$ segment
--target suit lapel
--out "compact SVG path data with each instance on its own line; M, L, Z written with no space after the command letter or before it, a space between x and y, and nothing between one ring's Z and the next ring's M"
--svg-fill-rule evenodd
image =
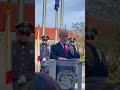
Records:
M65 57L66 57L64 53L64 49L61 43L59 41L58 46L59 44L58 48L59 46L59 51L62 56ZM67 54L68 56L68 52L67 50Z
M58 46L59 44L59 51L61 49L64 53L64 50L62 45L59 41Z

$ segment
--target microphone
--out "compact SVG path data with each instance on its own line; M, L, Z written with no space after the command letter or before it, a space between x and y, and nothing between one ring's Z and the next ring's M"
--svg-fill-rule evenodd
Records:
M73 47L73 45L69 43L71 42L67 41L66 45L68 46L68 50L73 54L74 54L74 51L70 49L72 48L70 47Z

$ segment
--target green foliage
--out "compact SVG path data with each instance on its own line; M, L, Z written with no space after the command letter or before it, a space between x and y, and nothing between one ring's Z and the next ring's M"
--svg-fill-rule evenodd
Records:
M81 23L73 23L72 27L70 28L72 28L71 31L79 35L84 36L85 32L85 23L83 22L79 22Z

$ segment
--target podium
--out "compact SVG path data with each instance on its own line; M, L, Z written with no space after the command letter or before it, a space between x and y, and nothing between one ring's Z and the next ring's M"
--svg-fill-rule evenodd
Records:
M75 59L59 60L51 59L47 61L43 64L48 67L49 67L49 75L55 79L61 87L63 90L81 90L82 78L82 62L79 61L79 59Z

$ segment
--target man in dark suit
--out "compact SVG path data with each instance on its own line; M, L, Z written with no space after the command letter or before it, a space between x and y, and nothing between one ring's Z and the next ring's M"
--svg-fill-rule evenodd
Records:
M60 30L59 35L60 41L51 47L51 52L50 57L51 59L62 60L71 59L76 58L80 58L80 55L79 54L74 47L74 45L69 44L68 41L68 31L66 30Z

